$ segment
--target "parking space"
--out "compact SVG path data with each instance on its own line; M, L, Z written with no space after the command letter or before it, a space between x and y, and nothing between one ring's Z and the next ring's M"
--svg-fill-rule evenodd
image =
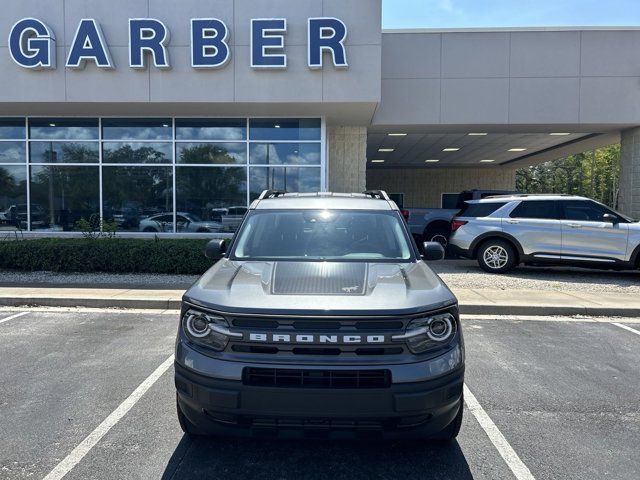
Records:
M541 322L512 318L465 318L464 323L467 348L467 386L506 441L536 479L639 479L640 463L636 450L640 440L640 339L640 323L613 319L567 321L551 318ZM129 312L35 311L0 311L0 383L3 387L0 399L0 477L9 479L44 478L126 401L172 353L176 324L176 313ZM65 479L198 478L407 478L508 479L519 478L512 471L513 464L504 459L482 423L467 409L459 441L448 447L420 442L371 443L367 442L297 442L251 439L189 439L182 435L176 419L171 367L147 383L148 390L134 399L116 420L102 429L90 448L76 452Z

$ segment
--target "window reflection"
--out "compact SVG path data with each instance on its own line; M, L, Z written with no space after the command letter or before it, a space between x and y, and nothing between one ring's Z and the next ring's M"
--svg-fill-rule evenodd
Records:
M102 134L104 140L171 140L173 135L172 130L172 121L169 117L159 119L102 119Z
M176 175L177 195L177 206L178 212L191 215L199 218L201 222L195 221L188 225L181 226L179 221L177 225L179 231L198 232L232 232L237 229L246 210L247 195L246 168L236 167L178 167Z
M25 118L16 118L12 119L8 118L6 119L0 119L0 139L26 139L25 130Z
M188 164L246 164L246 143L178 143L176 146L176 153L177 163Z
M320 165L321 161L321 149L319 143L305 144L283 143L253 143L250 147L250 163L255 164L276 165L280 164L297 165Z
M12 142L10 141L2 141L0 144L0 164L7 163L24 163L25 161L26 144L25 141Z
M250 167L250 178L251 200L256 199L262 191L269 189L274 189L283 190L291 192L316 192L320 191L321 176L321 169L317 168L277 167L272 168L262 167Z
M176 140L218 140L233 141L246 139L246 119L176 119Z
M99 172L98 167L66 166L32 166L30 179L31 207L31 230L68 231L75 231L77 221L83 218L89 220L99 214Z
M156 163L172 163L172 143L133 143L105 142L103 145L103 163L129 163L133 164Z
M112 167L103 167L103 213L106 221L114 221L119 231L145 231L150 232L173 231L172 224L163 225L161 230L156 229L156 224L143 223L143 219L161 214L173 217L172 172L172 167L138 167L134 166Z
M57 142L30 142L30 150L29 154L31 163L99 163L99 147L98 142Z
M26 168L23 166L0 166L0 230L12 230L16 228L23 229L27 229L26 181Z
M64 140L89 140L93 139L97 140L99 138L98 125L98 119L68 118L51 118L47 119L29 119L29 134L31 139Z
M250 140L288 140L292 141L303 140L321 140L321 119L250 119Z

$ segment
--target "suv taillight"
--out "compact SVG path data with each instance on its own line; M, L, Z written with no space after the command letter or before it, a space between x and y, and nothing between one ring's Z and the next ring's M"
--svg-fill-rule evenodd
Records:
M401 209L401 213L404 218L408 223L410 215L410 214L409 210L407 210L403 209L402 211Z
M459 219L453 219L451 223L451 231L452 233L456 232L459 228L468 223L467 221L457 220Z

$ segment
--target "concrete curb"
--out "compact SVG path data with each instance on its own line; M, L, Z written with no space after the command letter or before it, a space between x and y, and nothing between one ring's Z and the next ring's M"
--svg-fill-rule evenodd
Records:
M592 306L541 305L525 304L512 305L506 304L490 304L468 303L460 302L460 313L467 315L559 316L573 316L577 315L586 316L633 317L640 317L640 306L616 307ZM181 301L176 299L137 299L115 298L84 298L46 297L20 298L0 297L0 306L6 306L18 308L23 307L73 307L96 308L141 309L168 310L179 310Z

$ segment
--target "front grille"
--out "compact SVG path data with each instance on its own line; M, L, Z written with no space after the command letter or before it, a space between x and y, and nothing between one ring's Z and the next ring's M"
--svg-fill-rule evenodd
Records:
M388 388L391 384L391 372L387 370L315 370L293 369L277 369L246 367L243 373L243 383L249 386L272 387L307 388L355 389L366 388Z
M344 357L360 358L401 355L406 351L405 345L390 341L392 335L402 333L412 317L366 316L359 317L353 316L333 317L311 316L257 316L227 315L232 330L246 334L243 340L230 339L228 351L236 353L255 355L308 356L315 356L327 358ZM277 342L247 342L248 334L262 332L269 334L302 335L358 335L364 338L368 335L383 335L387 338L384 343L377 344L357 343L350 344Z

